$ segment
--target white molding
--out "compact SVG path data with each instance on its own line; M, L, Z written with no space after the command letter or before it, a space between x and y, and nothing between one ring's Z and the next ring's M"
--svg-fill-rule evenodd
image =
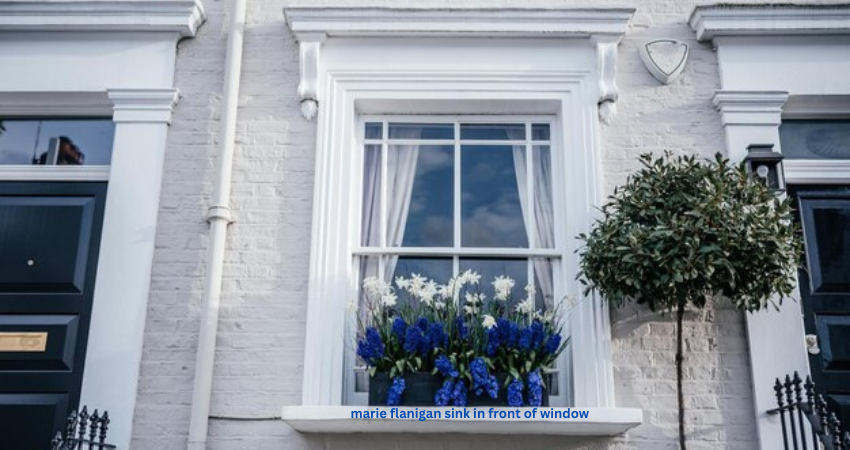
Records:
M636 8L562 9L514 9L510 8L488 9L420 9L386 8L316 7L286 7L284 13L288 25L298 40L305 34L325 34L330 37L348 36L391 37L407 36L426 37L547 37L590 37L594 35L624 36Z
M318 98L321 51L322 44L327 35L320 33L316 34L303 34L299 40L300 68L300 80L297 91L302 106L301 111L304 118L311 121L315 116L318 110Z
M306 7L288 7L283 10L286 21L300 47L300 61L301 77L297 91L302 105L302 115L310 121L315 116L321 99L319 78L322 64L321 49L326 38L378 37L383 38L415 37L494 38L504 37L519 38L585 38L594 46L597 54L598 100L600 118L605 124L610 123L616 111L618 92L616 81L618 44L627 31L635 8L579 9L414 9L392 8Z
M783 163L785 174L787 184L850 184L850 160L822 159L817 160L803 159L784 159Z
M171 89L111 89L107 90L108 97L113 104L113 121L117 123L124 122L151 123L160 122L170 124L173 109L179 99L178 89Z
M109 166L45 166L35 165L0 165L0 180L5 181L107 181L109 178Z
M318 123L311 248L302 403L307 406L340 405L342 400L346 351L345 334L326 331L346 329L346 301L356 295L357 280L353 280L352 253L360 243L356 225L359 220L360 191L355 188L361 163L356 138L359 108L369 109L368 103L402 99L409 105L422 101L462 105L466 102L481 104L482 100L498 100L500 105L515 101L524 106L537 105L548 113L554 103L557 119L552 133L564 140L555 162L565 174L555 187L568 194L557 208L561 213L557 239L565 245L559 279L572 280L578 269L575 235L590 228L594 209L599 203L599 129L596 100L598 94L593 67L572 71L539 71L494 72L470 67L460 71L439 71L335 70L324 74L322 93L326 96L317 118ZM607 310L598 298L588 297L576 309L569 324L573 333L573 356L576 361L572 379L575 405L583 407L611 407L614 403L610 345L610 323L607 319ZM570 284L566 293L581 299L580 287Z
M732 36L781 36L796 35L801 36L850 35L850 4L824 4L816 5L778 4L748 5L722 4L698 6L694 9L689 20L689 25L695 33L698 41L708 41L717 37Z
M170 0L166 1L144 0L101 1L51 0L12 1L3 0L0 3L0 31L32 31L42 33L47 31L136 32L174 32L185 38L195 36L198 28L207 18L200 0Z
M351 419L353 411L382 411L389 417L391 409L413 413L416 408L404 407L395 408L381 407L349 407L341 406L331 407L289 406L282 409L281 419L298 431L308 433L448 433L509 435L592 436L617 436L641 424L643 417L642 410L635 408L598 408L578 409L589 413L586 419L540 419L540 411L575 412L569 408L554 408L544 407L536 408L536 418L504 419L480 419L470 418L414 420L404 419ZM481 411L488 415L491 409L497 411L519 411L515 408L498 408L481 407ZM442 415L455 408L441 407L427 407L427 411L439 411ZM470 406L467 410L471 415L474 409ZM525 409L521 412L530 412L531 408Z
M778 126L781 122L783 107L789 97L788 92L778 91L743 91L717 90L712 99L713 103L720 113L723 125L763 125Z

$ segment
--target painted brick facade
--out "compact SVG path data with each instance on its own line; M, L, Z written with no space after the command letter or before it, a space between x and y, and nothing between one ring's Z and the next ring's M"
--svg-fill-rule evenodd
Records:
M237 137L232 206L238 221L231 226L225 270L210 427L211 450L444 448L668 449L677 448L674 348L674 324L670 318L635 308L612 312L617 405L644 408L644 424L620 438L580 438L465 436L303 436L274 418L282 405L300 403L314 167L315 123L306 121L298 113L298 50L283 20L282 8L294 2L251 0L249 4ZM226 35L226 1L205 1L209 19L195 39L180 43L176 84L183 93L170 130L132 449L181 450L186 446L204 266L207 226L203 219L211 189L219 122ZM602 127L604 184L609 191L635 168L635 156L644 152L672 151L708 155L723 149L723 130L710 98L719 86L716 56L709 45L697 43L686 21L696 2L656 0L601 2L586 0L538 1L403 1L314 1L303 4L415 7L574 7L637 6L633 25L620 47L618 84L620 88L619 112L611 125ZM752 449L757 447L743 315L722 304L687 317L685 388L691 449ZM691 45L691 58L683 76L670 86L661 86L643 67L636 50L640 42L659 37L682 39ZM256 418L250 421L227 420L223 417Z

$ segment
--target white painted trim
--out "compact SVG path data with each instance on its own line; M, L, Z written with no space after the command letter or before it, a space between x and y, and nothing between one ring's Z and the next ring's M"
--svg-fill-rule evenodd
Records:
M566 174L553 188L569 193L555 211L564 210L556 241L566 243L564 262L555 278L572 280L578 268L574 236L589 229L594 208L599 204L599 130L596 101L598 93L593 66L573 71L518 72L456 71L410 72L337 70L323 75L324 106L319 110L313 220L302 402L307 406L340 405L342 401L345 345L341 334L326 331L345 329L345 305L356 293L357 281L353 280L351 258L353 250L359 245L359 235L351 224L359 222L360 190L351 188L361 166L357 149L358 117L355 106L401 98L414 105L418 100L435 101L456 105L490 99L549 108L554 104L557 110L552 133L564 142L554 154L558 172ZM570 324L573 334L573 357L575 361L572 380L576 406L584 407L611 407L614 403L608 313L598 298L586 298L572 316ZM579 285L567 286L569 295L581 298Z
M360 8L344 7L286 7L284 11L286 22L300 42L303 35L323 34L329 37L375 36L386 37L412 36L423 37L550 37L590 37L594 35L624 36L636 8L555 9L515 9L511 8L485 9Z
M641 424L643 417L642 410L635 408L598 408L580 409L589 413L587 419L540 419L540 411L574 411L569 408L536 408L536 419L476 419L472 418L415 420L405 419L352 419L351 414L355 411L383 411L389 417L391 409L413 412L415 408L404 407L396 408L371 408L336 406L288 406L282 408L282 419L297 431L308 433L447 433L513 435L603 436L614 436L619 435ZM530 412L531 408L519 410L515 408L493 408L483 407L478 409L488 415L491 409L497 411L513 411ZM438 411L444 416L447 411L459 408L425 408L429 411ZM471 415L474 408L465 408Z
M43 33L49 31L69 31L172 32L184 37L192 37L206 18L205 12L200 0L173 0L165 1L143 0L102 1L52 0L35 0L17 1L1 0L0 5L0 31L29 31Z
M440 37L485 38L511 37L562 38L585 38L596 47L599 115L604 124L610 123L616 112L618 88L616 83L618 44L629 28L631 19L636 10L632 8L568 9L563 8L551 9L424 9L325 7L286 7L284 11L286 22L299 44L300 58L300 78L298 94L302 104L302 115L309 120L315 117L321 98L318 79L322 70L322 45L327 38L376 37L386 38L413 37L429 38Z
M0 180L5 181L107 181L109 177L110 166L44 166L22 165L0 165Z
M811 5L779 4L745 5L722 4L697 6L690 16L689 23L699 41L710 41L717 37L730 36L774 36L805 35L810 36L833 35L850 35L850 4L831 4Z
M850 119L850 95L796 95L789 98L783 109L783 119L789 120L824 119Z
M771 450L782 447L780 427L777 416L768 416L765 412L775 406L775 395L772 389L774 379L797 371L804 375L809 372L803 337L804 333L801 304L797 301L785 301L779 311L769 310L746 314L747 331L754 407L758 432L759 445L762 450ZM732 161L741 161L747 155L747 146L751 144L772 144L776 150L781 152L779 133L783 107L788 98L788 93L779 91L742 91L718 90L714 97L714 104L718 107L725 132L727 154ZM801 298L796 292L793 298Z
M850 184L850 160L825 159L819 160L791 159L785 159L783 162L787 184Z
M99 258L81 399L81 403L110 412L110 441L122 449L129 449L138 383L157 222L166 138L171 111L177 98L177 89L116 90L108 90L108 96L114 104L116 123Z

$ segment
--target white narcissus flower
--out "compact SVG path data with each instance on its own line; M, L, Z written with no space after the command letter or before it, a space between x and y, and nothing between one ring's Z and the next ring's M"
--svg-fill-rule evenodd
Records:
M419 297L422 302L429 306L431 306L438 291L437 283L432 280L425 283L421 289L419 293Z
M347 310L352 313L357 312L359 308L359 303L356 301L354 301L353 300L348 302L347 306Z
M530 297L517 304L516 309L517 312L523 314L530 315L534 314L535 310L534 308L535 306L533 297Z
M392 307L396 305L397 303L397 297L396 295L392 293L388 293L381 298L381 302L384 307Z
M407 289L410 287L411 281L401 276L399 276L395 278L395 282L396 286L400 289Z
M490 315L484 315L482 319L482 326L486 329L488 330L496 326L497 326L496 321L494 317Z
M364 291L368 296L375 297L383 296L391 291L391 287L386 283L376 277L368 277L363 280L362 285Z
M492 284L495 290L495 300L506 301L510 295L510 290L515 286L515 282L512 278L501 276L497 276L494 280Z
M436 310L443 310L446 306L445 302L441 301L435 301L433 304L433 308Z
M470 270L466 270L459 278L463 280L461 284L469 284L478 285L481 275L476 272Z

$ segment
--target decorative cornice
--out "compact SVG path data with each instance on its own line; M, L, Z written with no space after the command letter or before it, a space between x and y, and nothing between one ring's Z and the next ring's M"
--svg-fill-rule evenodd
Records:
M0 0L0 32L9 31L33 31L37 32L58 31L115 32L173 32L182 37L193 37L206 18L205 11L200 0L134 0L106 1L46 0L18 1Z
M733 4L718 4L714 5L697 6L690 16L689 23L699 41L709 41L716 37L735 36L757 36L802 35L814 36L825 35L850 35L850 4L816 4L812 5L794 4L773 4L755 5Z
M318 77L321 70L321 50L324 39L342 37L472 37L495 38L501 37L572 38L588 38L590 43L595 46L598 60L600 118L608 124L613 116L618 95L616 82L617 46L627 30L635 8L577 9L415 9L385 8L311 7L293 7L284 9L285 20L300 47L300 62L301 76L298 91L302 106L302 115L309 120L315 116L320 102Z
M781 122L782 109L789 97L788 92L780 91L741 91L717 90L712 101L720 113L723 125L773 125L778 126Z
M179 98L178 89L110 89L107 94L114 106L113 121L117 123L124 122L148 123L159 122L170 123L172 112Z
M627 29L635 8L585 9L420 9L386 8L312 7L291 7L284 10L287 24L298 39L302 33L323 33L330 37L339 36L466 36L495 37L506 36L545 37L550 36L587 37L598 34L624 35Z

